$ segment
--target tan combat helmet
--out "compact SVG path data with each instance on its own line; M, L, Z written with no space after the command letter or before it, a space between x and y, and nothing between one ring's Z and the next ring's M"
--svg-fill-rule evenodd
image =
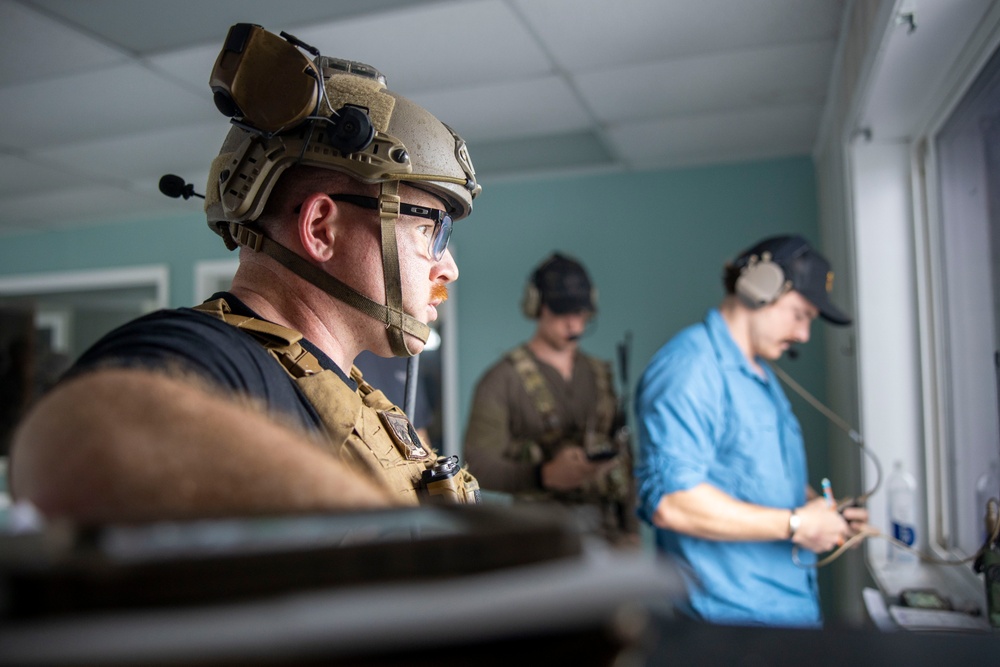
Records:
M280 37L249 23L232 26L209 79L220 111L233 118L233 126L211 168L205 201L208 226L234 250L239 244L267 254L342 301L384 323L395 355L410 356L403 334L408 333L425 342L429 331L427 326L404 312L394 231L399 212L398 183L404 181L442 199L454 221L471 214L473 199L481 192L464 140L422 107L387 89L384 75L366 64L321 56L317 50L282 32ZM265 236L254 224L281 174L294 164L340 171L368 184L380 184L379 209L382 222L382 248L386 303L372 301ZM311 61L300 49L315 55Z

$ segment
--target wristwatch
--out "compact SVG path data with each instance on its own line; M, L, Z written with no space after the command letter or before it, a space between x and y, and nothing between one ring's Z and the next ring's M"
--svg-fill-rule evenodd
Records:
M788 523L789 527L789 531L788 538L789 540L793 539L796 532L800 526L801 518L797 513L797 509L792 509L791 512Z

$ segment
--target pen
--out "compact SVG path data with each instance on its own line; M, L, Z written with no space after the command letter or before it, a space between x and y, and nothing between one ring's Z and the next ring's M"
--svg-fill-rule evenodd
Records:
M828 506L834 506L834 500L831 487L831 484L828 478L823 478L821 482L823 494L826 500Z

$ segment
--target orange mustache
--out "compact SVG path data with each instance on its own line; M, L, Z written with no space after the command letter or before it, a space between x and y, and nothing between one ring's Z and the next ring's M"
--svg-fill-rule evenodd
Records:
M441 284L434 284L431 289L430 295L432 299L440 299L442 302L448 300L448 290L446 286Z

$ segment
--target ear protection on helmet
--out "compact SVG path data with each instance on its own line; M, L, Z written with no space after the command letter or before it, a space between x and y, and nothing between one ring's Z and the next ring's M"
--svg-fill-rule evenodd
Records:
M737 261L739 273L734 286L735 294L749 307L755 309L771 304L784 294L793 288L791 280L787 279L782 265L792 261L808 249L808 245L803 245L788 252L786 257L774 257L770 251L764 251L759 254L752 254Z
M334 149L345 154L362 151L372 142L375 131L366 109L356 105L345 105L327 118L318 115L318 110L325 97L322 74L317 71L316 66L299 48L318 54L318 50L283 32L279 37L254 24L240 23L232 26L214 66L209 81L217 108L242 128L261 134L268 135L290 130L309 118L323 122L325 141ZM378 78L382 75L369 66L358 63L358 67L346 67L351 72Z

